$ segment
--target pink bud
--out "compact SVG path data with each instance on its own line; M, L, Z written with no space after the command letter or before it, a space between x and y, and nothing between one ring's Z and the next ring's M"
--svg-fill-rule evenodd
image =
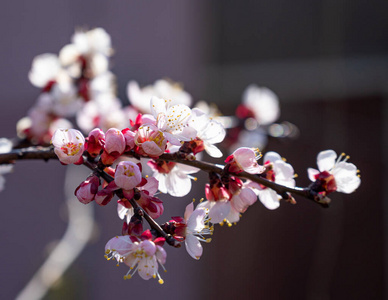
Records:
M129 128L125 128L127 129L122 130L123 135L124 135L126 146L125 152L126 151L128 151L134 148L135 146L135 132L131 131Z
M84 204L87 204L94 200L94 198L98 190L98 189L100 182L98 176L93 175L88 177L85 181L80 184L75 191L75 194L79 201Z
M137 164L134 163L129 161L122 161L117 165L115 175L115 179L114 179L117 186L125 190L130 190L136 187L142 180L141 172Z
M117 152L121 155L124 152L126 145L124 136L120 130L114 128L110 128L106 133L105 138L105 144L104 149L108 154L112 154L113 152Z
M95 157L100 154L101 150L102 150L105 143L105 136L104 132L100 129L98 128L94 128L89 134L87 144L87 150L89 154L93 157Z

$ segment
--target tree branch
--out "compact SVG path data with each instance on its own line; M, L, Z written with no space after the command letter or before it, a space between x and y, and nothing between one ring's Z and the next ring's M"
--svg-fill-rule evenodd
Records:
M244 172L240 173L231 175L242 178L248 179L252 181L263 185L274 190L285 199L287 199L287 193L304 197L323 207L328 207L330 199L321 197L309 187L304 188L298 187L293 188L281 185L263 178L258 175L251 174ZM30 159L42 159L46 161L50 159L58 159L54 151L53 147L43 147L38 146L34 147L31 147L19 149L15 149L6 153L0 153L0 164L6 164L13 163L17 160ZM183 164L195 167L201 170L209 173L212 172L223 175L224 169L211 163L194 160L188 160L175 153L173 154L163 154L156 160L169 161ZM103 172L99 175L107 181L108 181L105 175L110 176L104 172L100 170L94 165L86 161L85 165L98 172ZM132 156L138 158L137 154L131 152L125 153L125 155Z
M13 149L12 151L5 153L0 153L0 164L8 164L13 163L17 160L44 160L46 161L50 159L58 159L52 147L31 146L33 147L22 148L20 149Z

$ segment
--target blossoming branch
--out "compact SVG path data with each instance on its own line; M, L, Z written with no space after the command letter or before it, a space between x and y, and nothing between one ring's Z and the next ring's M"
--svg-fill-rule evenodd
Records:
M62 165L74 164L91 169L91 174L73 190L75 195L84 206L94 202L105 207L116 197L118 217L124 220L120 235L109 240L105 248L105 258L128 265L129 269L123 279L130 279L136 272L144 279L157 278L159 283L164 283L158 270L166 264L167 254L163 247L165 243L178 248L184 242L188 255L197 260L204 254L201 242L210 243L216 224L236 224L247 209L259 200L269 210L277 209L282 201L296 204L295 196L307 199L327 208L331 199L327 196L334 192L353 193L361 183L358 170L344 153L338 156L333 150L321 151L317 157L318 170L308 168L308 176L312 183L306 187L296 187L294 168L277 153L268 150L262 159L261 149L265 148L268 137L290 138L298 135L297 127L289 122L275 123L280 114L279 100L271 90L251 85L244 91L242 103L237 107L235 116L223 116L217 107L199 101L193 109L191 96L178 83L160 79L152 85L141 88L135 81L130 81L127 88L130 104L124 106L115 94L115 76L109 71L109 59L113 52L109 35L101 27L88 31L77 31L72 38L72 43L63 47L59 54L43 54L34 59L29 76L31 83L41 89L37 102L17 125L18 138L12 142L6 139L0 139L0 189L4 187L4 174L8 173L16 161L24 159L58 159ZM172 216L170 221L160 224L156 220L165 213L161 194L168 194L189 203L181 216ZM204 200L195 207L193 202L185 200L196 180L197 173L209 177L203 189ZM202 159L204 153L214 158L224 157L224 165L209 163ZM76 119L76 130L69 120Z

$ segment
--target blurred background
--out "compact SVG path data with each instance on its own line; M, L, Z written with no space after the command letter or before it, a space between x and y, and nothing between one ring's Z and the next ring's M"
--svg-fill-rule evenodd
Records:
M116 0L56 1L6 1L1 12L0 83L1 99L0 136L15 137L15 124L34 103L40 91L29 83L27 75L34 57L45 52L56 53L67 43L76 28L103 27L111 36L115 51L111 70L117 75L119 98L127 104L126 85L129 80L136 80L142 85L152 84L156 79L167 77L182 83L195 100L203 99L217 104L225 114L233 113L246 86L253 83L270 88L279 96L281 104L281 121L290 121L299 127L301 134L297 140L270 140L266 150L274 150L285 156L299 175L298 186L308 186L307 167L315 167L317 152L327 149L348 153L361 172L362 184L354 195L333 194L331 208L324 209L304 199L297 198L298 205L283 203L276 211L269 211L258 202L249 209L237 226L216 228L212 243L204 246L204 254L200 261L194 261L183 249L168 249L167 273L162 274L165 284L161 286L154 280L144 281L137 276L128 281L121 279L128 269L124 266L118 267L103 258L105 243L113 236L120 234L122 225L113 203L105 207L95 207L96 224L93 239L45 299L81 299L132 298L233 299L237 297L271 299L384 299L388 291L388 252L386 247L388 223L388 209L385 187L388 159L383 155L387 148L388 119L387 90L388 75L387 1L282 0L264 1L120 1ZM1 250L0 271L1 299L14 299L41 265L66 228L63 185L66 169L56 161L45 162L17 162L14 174L7 175L6 189L1 194L0 226ZM167 198L164 220L180 214L193 197L202 198L202 180L186 199Z

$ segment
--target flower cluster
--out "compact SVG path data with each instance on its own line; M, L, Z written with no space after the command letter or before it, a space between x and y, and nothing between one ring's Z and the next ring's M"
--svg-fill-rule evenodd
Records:
M109 70L109 58L112 53L110 36L101 27L88 31L77 31L72 38L72 43L65 46L61 49L58 55L47 53L34 57L29 75L30 82L42 90L35 104L29 111L27 116L17 123L18 136L27 138L34 144L48 143L57 128L71 128L72 124L66 119L76 116L79 127L89 130L95 127L88 128L87 124L92 117L90 111L95 107L101 109L102 103L106 108L118 106L120 101L115 98L114 77Z
M321 151L317 158L318 170L308 168L308 175L312 182L308 188L296 188L294 168L276 152L266 152L261 163L262 154L258 147L264 147L268 136L286 136L286 134L274 133L273 128L284 128L279 124L273 124L280 116L279 99L270 89L251 85L244 91L242 104L236 108L236 116L230 117L220 116L219 110L203 104L191 109L192 97L177 83L163 79L142 88L134 81L128 82L127 91L130 104L123 106L116 96L114 75L109 71L109 58L112 53L110 37L103 29L98 28L88 31L77 31L72 38L72 43L63 47L59 54L43 54L34 59L29 76L31 84L42 89L36 104L18 124L18 134L32 144L46 145L51 141L53 151L63 165L73 164L87 166L93 171L75 190L75 195L81 203L87 205L94 201L101 206L106 206L117 196L117 214L124 222L120 235L109 240L105 247L107 260L113 259L128 266L129 270L123 279L129 279L137 272L142 279L157 278L159 283L164 283L158 270L160 265L164 270L167 255L163 247L164 243L177 247L184 242L188 253L196 261L204 254L201 242L210 243L215 224L235 224L240 221L243 213L259 199L264 206L271 210L278 208L282 200L296 204L293 195L303 196L322 205L329 204L328 194L335 192L352 193L357 189L361 181L356 167L346 161L350 158L342 154L338 157L333 150ZM163 201L158 197L162 192L178 198L189 194L196 179L192 175L200 171L208 172L209 179L203 190L206 200L202 201L195 207L193 202L187 205L185 212L160 225L156 221L164 212ZM202 154L206 153L213 158L221 158L226 152L231 153L224 161L225 165L216 165L200 161ZM0 138L0 153L10 152L13 144L8 140ZM0 191L4 184L3 174L11 170L13 165L4 165L0 170ZM75 118L80 131L72 128L69 118ZM224 142L220 149L217 145Z

